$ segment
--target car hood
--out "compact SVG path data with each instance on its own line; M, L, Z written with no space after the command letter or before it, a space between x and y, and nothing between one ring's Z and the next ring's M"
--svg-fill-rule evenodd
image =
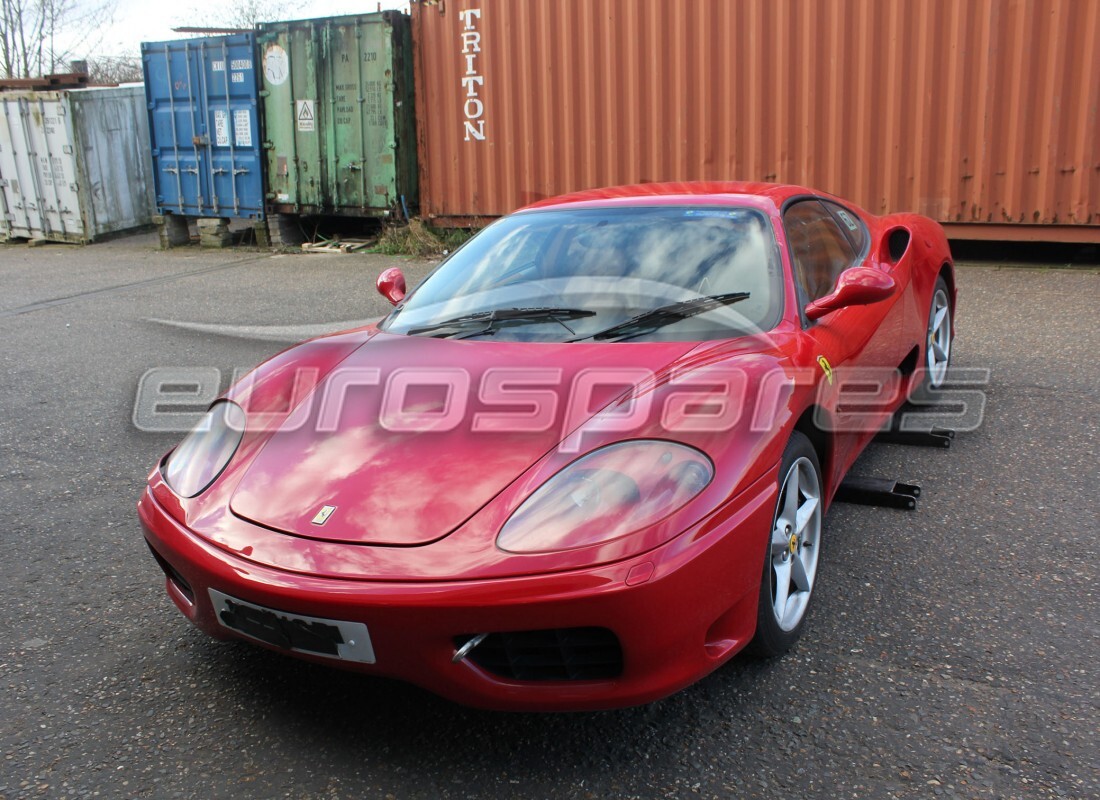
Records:
M449 535L566 437L577 425L628 390L644 372L663 373L698 343L577 343L471 342L379 333L348 355L270 436L237 485L230 503L233 514L277 531L322 540L393 546L423 545ZM496 430L486 412L528 415L524 431ZM530 417L536 394L543 415ZM502 386L512 396L492 398Z

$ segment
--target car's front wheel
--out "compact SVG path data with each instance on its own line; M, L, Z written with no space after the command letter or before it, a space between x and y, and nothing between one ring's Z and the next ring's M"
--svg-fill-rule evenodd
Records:
M921 370L916 377L918 381L913 390L913 399L920 401L934 401L936 394L944 385L950 363L953 331L953 311L946 281L942 275L937 279L933 292L929 310L925 343L925 360Z
M821 470L815 450L807 437L796 430L792 435L785 450L779 473L779 496L767 548L760 590L756 634L749 648L754 654L767 657L778 656L787 651L800 636L813 592L821 554L823 509Z

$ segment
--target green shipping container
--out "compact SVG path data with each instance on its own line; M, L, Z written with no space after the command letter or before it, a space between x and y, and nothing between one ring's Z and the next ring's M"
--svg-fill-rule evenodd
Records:
M411 32L408 16L398 12L387 12L260 24L256 35L261 56L268 181L267 206L271 213L310 215L386 216L395 213L403 216L417 205L416 149Z

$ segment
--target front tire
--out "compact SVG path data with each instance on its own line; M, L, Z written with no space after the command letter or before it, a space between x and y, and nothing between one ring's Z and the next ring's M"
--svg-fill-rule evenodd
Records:
M760 589L756 632L748 650L758 656L773 657L784 654L800 637L812 596L820 559L823 512L821 471L816 452L806 435L794 431L785 450L779 473L779 495L765 557Z
M921 369L915 377L916 381L912 394L913 399L927 403L933 400L946 381L951 356L953 327L953 310L949 293L945 279L942 275L937 278L932 295L926 331L924 359Z

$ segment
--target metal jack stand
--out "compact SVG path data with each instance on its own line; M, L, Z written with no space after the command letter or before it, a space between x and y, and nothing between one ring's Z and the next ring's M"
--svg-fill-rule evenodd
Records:
M936 427L926 430L900 430L902 413L899 412L892 417L888 428L884 427L875 437L875 441L879 442L942 448L949 448L955 436L955 431Z
M921 491L919 486L886 479L849 475L842 481L835 495L836 501L866 505L886 507L914 511Z

